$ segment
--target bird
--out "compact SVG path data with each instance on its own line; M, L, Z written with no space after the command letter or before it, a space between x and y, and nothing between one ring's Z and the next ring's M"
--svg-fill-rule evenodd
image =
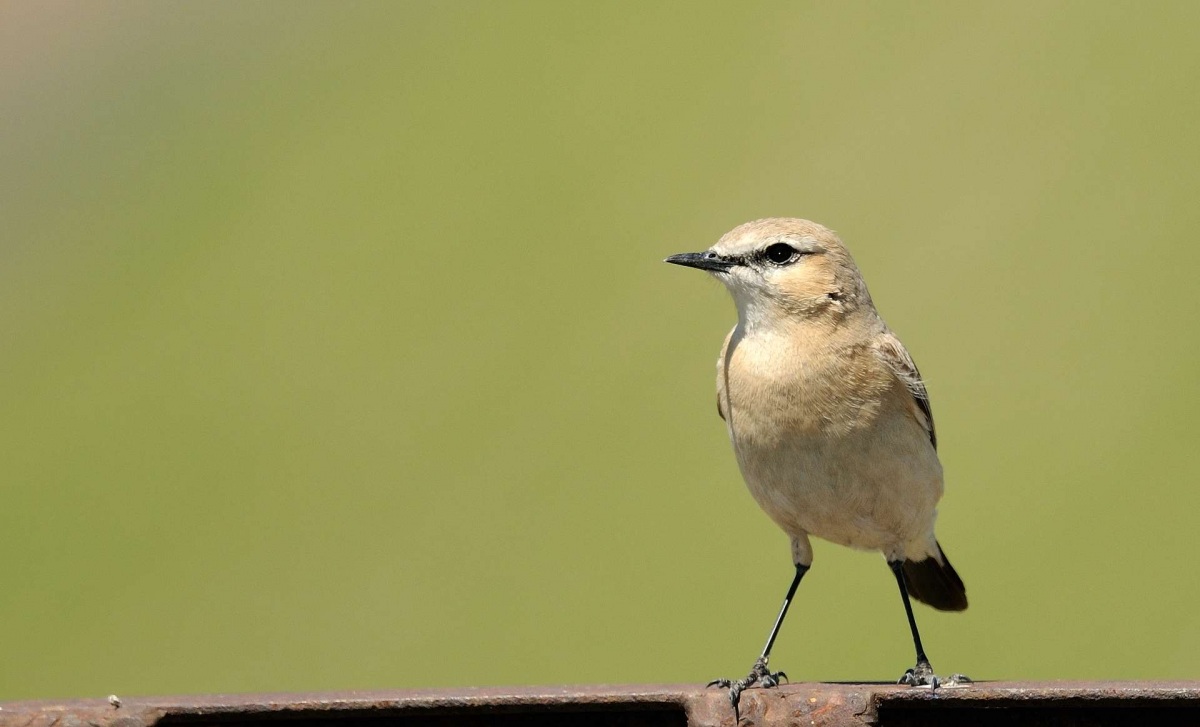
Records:
M749 686L776 687L787 674L769 670L770 652L801 581L813 562L811 536L854 549L881 551L897 583L916 652L916 663L899 678L899 684L932 687L967 684L970 680L959 673L942 680L934 672L921 641L910 598L946 612L967 609L966 589L935 536L936 507L943 493L943 473L937 451L937 436L926 385L907 349L881 318L850 252L833 230L803 218L766 218L737 226L706 251L671 255L665 262L706 271L726 286L737 309L738 321L723 343L717 363L717 410L725 424L741 474L754 500L789 538L795 573L761 654L745 679L716 679L707 685L728 689L737 721L740 695Z

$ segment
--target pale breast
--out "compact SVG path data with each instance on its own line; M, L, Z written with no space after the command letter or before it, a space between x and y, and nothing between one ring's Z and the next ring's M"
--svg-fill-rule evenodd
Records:
M884 548L898 540L911 539L932 528L936 503L941 494L941 468L926 432L912 414L911 395L866 343L849 342L826 336L821 347L802 347L795 336L740 336L736 329L727 342L718 366L718 394L740 468L752 495L773 520L792 535L800 531L853 547Z

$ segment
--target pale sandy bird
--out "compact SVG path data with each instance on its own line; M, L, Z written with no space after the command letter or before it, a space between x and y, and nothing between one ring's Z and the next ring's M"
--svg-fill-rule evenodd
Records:
M746 484L757 503L790 538L795 575L761 655L745 679L713 681L728 688L736 712L740 693L754 682L772 688L784 674L767 669L770 651L797 587L812 563L811 535L845 546L882 552L898 583L916 650L916 664L899 681L914 686L968 681L959 674L943 683L936 677L921 644L909 596L941 610L960 611L968 608L964 585L940 547L934 532L937 504L944 490L931 407L924 383L909 353L880 317L850 253L833 231L808 220L776 218L749 222L730 231L706 252L673 255L665 261L710 272L728 288L738 309L738 322L726 339L718 360L717 401Z

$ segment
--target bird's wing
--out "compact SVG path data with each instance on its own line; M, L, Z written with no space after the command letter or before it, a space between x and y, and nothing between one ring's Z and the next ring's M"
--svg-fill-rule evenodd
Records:
M932 411L927 390L916 364L900 340L890 331L885 331L876 339L876 349L885 363L893 373L905 386L912 396L916 409L915 413L919 422L923 425L935 450L938 446Z
M735 326L726 337L722 345L717 364L717 412L722 420L727 420L727 416L724 408L724 401L726 397L727 381L727 370L730 343L737 329Z

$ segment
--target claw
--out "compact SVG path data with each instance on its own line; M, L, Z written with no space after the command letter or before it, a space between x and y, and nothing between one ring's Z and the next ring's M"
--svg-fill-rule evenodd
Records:
M776 687L780 684L780 680L787 680L787 674L781 671L772 673L768 672L764 674L760 677L760 683L763 688L771 688Z
M729 697L735 716L735 726L740 722L740 710L739 706L740 698L740 694L744 689L739 682L733 684L730 690Z
M921 660L912 668L908 669L898 681L899 684L915 687L927 686L934 691L943 687L955 687L971 683L970 679L960 674L955 674L948 679L943 680L935 674L929 662Z
M716 686L729 689L729 698L735 714L735 725L740 719L740 695L749 687L757 683L766 688L778 687L781 679L787 680L787 675L783 672L770 672L767 666L767 659L761 656L753 666L749 674L743 679L735 681L723 678L713 680L705 686L710 687Z

